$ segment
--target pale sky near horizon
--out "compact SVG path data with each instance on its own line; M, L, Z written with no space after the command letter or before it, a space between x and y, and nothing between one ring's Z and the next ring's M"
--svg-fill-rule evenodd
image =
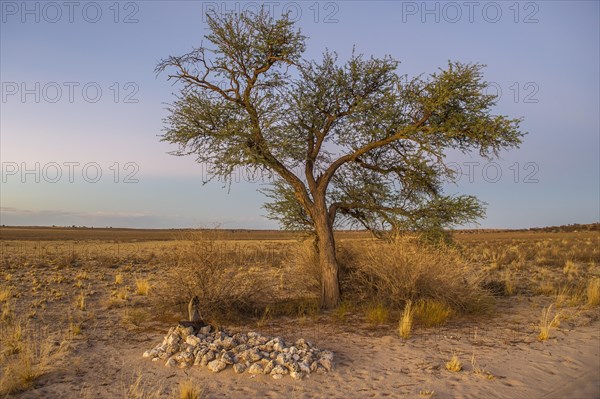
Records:
M203 168L190 157L175 157L168 154L175 147L159 141L167 104L177 90L162 74L156 77L153 70L159 58L186 53L200 43L207 32L203 13L251 10L263 3L278 15L287 9L308 37L305 58L316 59L327 48L337 51L344 61L354 48L367 55L391 55L402 62L398 73L412 75L431 73L451 60L486 64L485 77L500 96L495 113L525 118L521 128L529 133L520 149L505 153L492 164L476 156L448 155L464 174L457 185L449 185L445 192L473 194L488 203L487 217L481 221L481 228L517 228L600 221L600 3L596 1L447 2L325 1L230 2L216 1L0 1L0 158L2 169L0 196L0 225L71 225L155 228L185 227L276 228L277 224L264 218L264 196L256 191L261 185L243 181L228 188L216 181L202 186Z

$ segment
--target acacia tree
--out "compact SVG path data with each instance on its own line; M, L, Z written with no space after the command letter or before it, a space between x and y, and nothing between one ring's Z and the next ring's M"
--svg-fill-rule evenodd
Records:
M497 97L484 94L487 85L482 76L482 65L449 62L448 67L426 77L409 78L398 74L398 62L391 57L367 58L354 52L346 63L339 63L335 53L325 52L321 61L304 60L305 37L285 15L276 20L262 13L207 18L211 33L205 37L207 43L182 56L169 56L157 65L157 73L168 70L168 78L183 83L180 94L169 108L162 140L179 145L174 155L196 155L197 161L206 164L212 176L228 179L237 168L246 167L276 177L266 193L273 201L266 206L270 216L280 221L284 228L309 229L315 233L321 273L321 303L326 309L338 306L340 293L333 227L355 222L376 233L399 228L443 226L473 221L483 215L483 206L475 197L443 195L442 184L456 177L445 161L445 151L452 149L464 152L477 151L484 157L496 157L500 150L519 146L523 134L519 130L519 120L491 114Z

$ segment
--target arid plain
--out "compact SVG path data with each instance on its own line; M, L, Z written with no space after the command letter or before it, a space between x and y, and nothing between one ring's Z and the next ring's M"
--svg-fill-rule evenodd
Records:
M378 397L401 398L600 398L600 236L598 231L495 231L455 233L455 245L434 247L421 244L413 237L404 237L392 242L381 242L359 232L338 232L338 258L341 265L342 305L334 311L320 312L318 301L319 284L311 241L299 234L268 231L219 230L199 231L2 227L1 231L0 296L0 397L31 398L249 398L260 397L321 398ZM170 327L187 318L187 304L192 295L200 296L204 319L217 327L234 332L257 332L290 340L302 338L334 353L334 369L326 373L315 373L298 380L287 377L276 380L267 375L236 374L230 367L216 374L199 365L188 368L166 367L164 361L152 362L141 355L161 342Z

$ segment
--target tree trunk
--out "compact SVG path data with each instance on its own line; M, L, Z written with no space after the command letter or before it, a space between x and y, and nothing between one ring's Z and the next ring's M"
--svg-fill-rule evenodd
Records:
M317 239L317 246L320 270L321 270L321 306L325 309L331 309L336 308L339 304L340 299L339 278L339 269L336 257L332 222L330 221L324 199L321 204L315 204L316 214L314 220Z

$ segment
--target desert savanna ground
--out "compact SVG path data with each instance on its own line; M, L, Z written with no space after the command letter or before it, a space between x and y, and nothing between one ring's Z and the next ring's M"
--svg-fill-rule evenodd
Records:
M554 232L480 232L455 234L455 246L428 246L409 236L388 243L375 240L364 233L340 233L337 237L343 295L342 305L334 311L320 312L318 304L319 283L311 241L299 235L279 232L5 228L1 228L0 299L0 397L31 398L255 398L348 398L352 397L427 398L600 398L600 236L598 231ZM232 331L254 331L291 340L301 337L335 353L334 371L297 380L288 377L276 381L267 375L235 374L230 367L216 374L204 367L174 368L142 358L143 352L161 342L170 327L187 318L187 304L193 294L201 297L203 316L213 325Z

